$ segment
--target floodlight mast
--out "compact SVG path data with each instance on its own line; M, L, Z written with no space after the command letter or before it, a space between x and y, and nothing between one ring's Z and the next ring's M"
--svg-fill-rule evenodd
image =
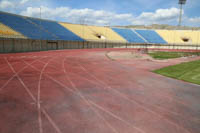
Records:
M182 15L183 5L187 4L186 3L186 0L179 0L179 3L178 3L180 6L180 11L179 22L178 26L181 26L182 19Z

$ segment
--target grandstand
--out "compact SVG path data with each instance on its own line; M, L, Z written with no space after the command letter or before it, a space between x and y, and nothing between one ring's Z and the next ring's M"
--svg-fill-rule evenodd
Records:
M34 24L35 24L43 30L52 36L53 40L65 40L78 41L82 41L84 40L74 34L70 31L59 24L57 22L53 21L38 19L33 18L29 18L27 17L28 20ZM50 37L49 39L51 39Z
M5 25L1 23L0 24L0 37L5 38L11 38L9 37L16 38L26 38L26 37L17 32Z
M21 16L7 13L1 12L0 13L0 22L10 27L16 31L31 39L50 40L70 40L75 41L80 40L78 41L83 41L82 39L71 32L60 25L56 22L45 20L37 19L26 17Z
M139 34L146 40L150 43L161 44L166 44L167 42L158 34L153 30L134 30Z
M1 23L2 23L10 27L14 30L18 32L19 32L25 36L29 37L27 38L36 39L45 39L52 38L52 36L51 36L47 33L43 31L37 26L31 23L25 19L21 16L16 15L12 14L4 13L0 12L0 19Z
M86 39L84 40L93 41L103 41L107 40L105 41L120 42L126 42L126 40L122 37L116 33L111 29L107 27L90 26L85 25L73 24L64 23L60 23L60 24L74 33L82 38Z
M115 28L112 28L112 29L124 38L130 43L145 43L148 42L136 33L130 29Z
M31 51L50 50L63 49L86 48L143 48L147 46L147 44L150 48L181 49L199 49L199 47L193 47L200 43L200 31L178 30L154 30L138 29L109 27L72 24L67 23L35 18L27 17L8 13L0 12L0 35L1 39L0 41L4 41L4 42L0 44L0 47L5 48L0 52L24 52ZM13 38L19 39L16 42ZM18 41L20 39L25 39L22 41ZM181 47L183 43L186 46ZM7 39L6 43L4 39ZM179 46L173 46L177 44ZM12 41L8 39L12 39Z
M182 44L180 45L187 44L196 44L196 45L198 44L199 46L200 42L200 33L199 31L183 30L156 30L156 32L166 40L168 44Z

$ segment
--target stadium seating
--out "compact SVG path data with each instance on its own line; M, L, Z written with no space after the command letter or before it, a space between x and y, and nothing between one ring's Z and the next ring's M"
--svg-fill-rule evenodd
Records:
M54 40L53 36L52 36L43 30L41 29L37 26L31 23L25 19L21 16L11 14L7 13L0 12L0 22L1 22L6 25L10 27L14 30L21 33L22 34L27 37L33 39L49 39L53 38Z
M0 38L25 38L43 40L58 40L81 41L85 41L83 40L92 41L100 41L104 42L106 41L127 43L125 42L136 43L142 43L163 44L189 44L200 45L200 31L182 30L138 30L122 28L113 28L96 26L92 26L75 24L63 23L59 23L55 21L26 17L8 13L2 12L0 10Z
M106 27L90 26L85 25L73 24L63 23L59 23L63 26L73 32L77 35L86 40L97 41L111 41L122 42L126 42L126 40L116 33L111 29Z
M184 30L186 31L182 30L156 30L157 33L161 36L170 44L182 44L180 45L185 44L200 44L200 32L198 31L190 31L186 30L188 31Z
M156 34L158 33L153 30L134 30L144 38L145 38L145 41L146 39L149 43L158 44L166 44L167 42L158 34Z
M0 22L18 32L29 38L33 39L50 40L70 40L75 41L80 40L78 41L83 41L83 39L82 39L71 32L56 22L44 20L42 20L26 17L21 16L7 13L1 12L0 13Z
M86 26L84 25L72 24L64 23L60 23L60 24L74 33L82 38L86 39L84 40L90 40L88 39L93 40L99 40L99 38L97 36L93 35L92 31Z
M27 38L25 37L19 33L15 31L1 23L0 24L0 37L11 38Z
M56 22L54 21L45 20L33 18L28 18L27 16L27 19L31 21L35 24L37 24L40 28L44 30L48 33L52 35L50 36L53 36L55 40L63 40L78 41L83 41L83 39L82 39L73 33L62 26Z
M99 35L99 34L105 36L108 41L124 42L125 42L127 41L111 29L107 27L92 26L88 26L88 28L94 33L92 34Z
M144 40L133 31L130 29L115 28L112 28L112 29L124 38L129 42L132 43L146 43L145 40Z
M183 43L187 43L187 42L190 44L196 44L200 45L200 32L198 31L183 31L185 32L182 31L181 39L185 42ZM187 40L188 38L188 41Z

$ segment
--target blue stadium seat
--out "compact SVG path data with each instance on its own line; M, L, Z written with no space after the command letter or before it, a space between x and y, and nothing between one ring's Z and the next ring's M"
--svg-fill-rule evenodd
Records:
M111 28L121 36L127 40L128 42L133 43L147 43L135 33L130 29L115 28Z
M19 32L29 38L34 39L42 39L46 40L50 39L54 39L54 37L49 34L41 29L37 26L29 22L24 18L21 16L11 14L2 12L0 12L0 22L8 26L18 32Z
M134 30L139 34L150 43L159 44L167 44L167 42L161 37L159 36L161 35L157 34L154 30Z
M62 26L56 22L54 21L44 20L33 18L26 18L36 24L40 27L42 28L49 33L53 35L52 36L56 37L56 40L64 40L79 41L83 41L83 39L76 35L72 32Z
M56 22L52 21L36 19L35 18L25 17L8 13L0 12L0 22L6 25L16 31L31 39L51 40L62 40L79 41L83 41L83 39L76 35L72 32L62 26Z

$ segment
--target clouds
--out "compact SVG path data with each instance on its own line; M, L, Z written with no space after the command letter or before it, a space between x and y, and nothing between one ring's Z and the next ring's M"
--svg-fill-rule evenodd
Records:
M122 14L101 10L87 9L89 8L81 9L73 9L69 7L59 7L54 9L43 6L42 7L42 17L44 18L58 20L70 22L75 23L82 23L98 25L112 24L113 25L122 24L125 22L128 24L135 24L140 25L145 24L164 23L172 21L176 21L179 15L179 9L175 8L165 9L159 9L154 12L144 12L139 15L140 16L135 16L129 13ZM27 7L27 9L26 10L21 12L22 15L34 17L39 17L40 12L40 8L36 7L36 8L31 7Z
M200 17L194 17L196 18L191 18L188 20L192 23L199 23L200 25Z
M5 0L1 1L0 2L0 9L13 8L15 7L15 4L12 2Z
M162 20L166 21L165 20L177 18L179 14L179 9L175 8L172 8L168 9L159 9L154 12L156 13L151 13L145 12L140 15L140 18L147 19L149 18L150 20L159 21L164 21Z
M118 21L116 22L120 23L120 21L128 20L133 18L132 14L119 14L102 10L95 10L86 8L82 9L73 9L69 7L59 7L54 9L43 6L41 7L42 17L44 18L70 22L77 23L81 23L99 25L104 25L112 22L113 21ZM40 8L36 7L35 8L31 7L27 7L27 9L26 10L21 12L21 15L29 16L34 17L39 17L40 15Z
M158 9L154 12L146 12L140 13L142 14L138 16L134 22L133 20L133 24L148 24L163 23L168 23L174 21L176 21L179 15L179 9L172 7L174 8L166 9Z
M28 0L21 0L20 3L20 4L24 4L30 1Z
M24 7L25 4L33 0L0 0L0 10L9 11L15 11L15 12L19 10L20 10L20 8Z

